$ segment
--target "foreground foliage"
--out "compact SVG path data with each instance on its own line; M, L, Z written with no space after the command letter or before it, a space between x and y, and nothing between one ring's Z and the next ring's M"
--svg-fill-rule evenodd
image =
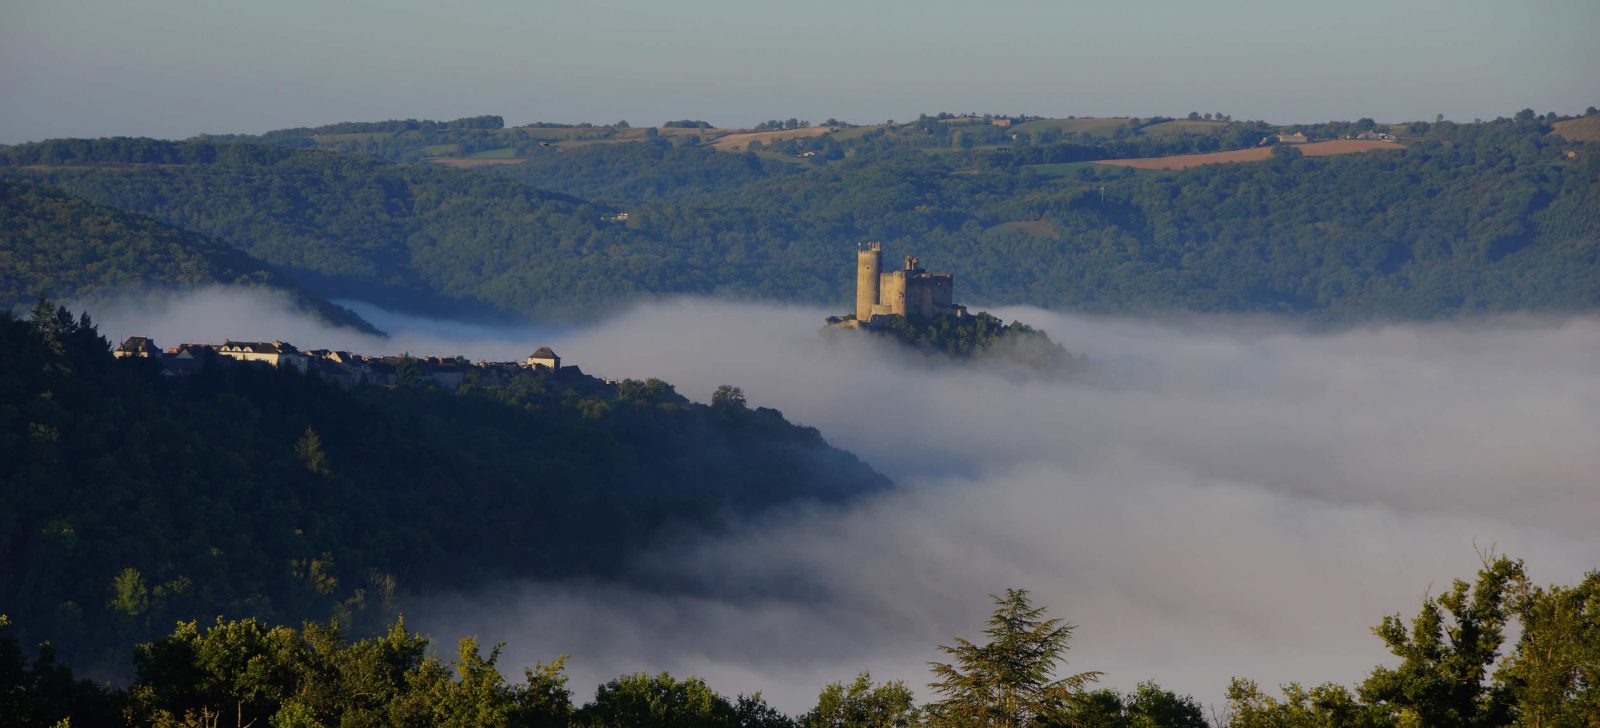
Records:
M1088 689L1098 672L1059 676L1072 628L1032 604L1022 589L998 595L983 645L961 640L943 649L953 661L932 664L936 702L919 709L904 682L874 683L869 673L823 688L813 709L793 719L770 707L758 694L727 699L699 679L634 673L600 684L592 700L575 708L564 671L565 657L524 670L520 683L501 678L498 646L484 653L475 639L462 639L450 664L429 653L429 641L396 622L380 637L350 641L336 624L307 623L302 629L267 626L253 619L180 623L174 632L138 648L135 679L125 691L76 680L46 645L29 661L0 616L0 725L48 726L70 717L74 726L370 726L821 728L989 727L1200 728L1208 725L1199 703L1146 682L1129 693ZM1402 660L1396 668L1379 667L1355 692L1334 683L1308 689L1290 683L1279 700L1266 694L1251 680L1235 679L1215 725L1236 728L1395 728L1509 725L1545 728L1586 728L1600 721L1600 572L1592 572L1576 587L1530 585L1520 562L1488 558L1474 585L1457 580L1446 594L1426 599L1408 631L1398 616L1387 618L1374 630ZM1523 635L1503 656L1501 630L1516 621Z

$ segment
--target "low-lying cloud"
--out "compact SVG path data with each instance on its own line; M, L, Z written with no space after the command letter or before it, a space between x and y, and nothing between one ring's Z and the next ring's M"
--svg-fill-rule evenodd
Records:
M506 643L511 668L567 653L579 698L604 679L632 670L700 674L725 693L758 691L789 711L807 708L823 684L865 670L921 688L937 644L978 633L989 606L985 594L1020 585L1078 628L1070 668L1104 670L1106 684L1126 688L1145 678L1216 703L1231 675L1265 683L1355 681L1388 655L1367 629L1387 613L1413 613L1421 597L1475 571L1475 543L1527 559L1536 580L1569 582L1600 565L1600 375L1600 319L1510 317L1468 322L1374 326L1316 335L1283 320L1196 317L1165 321L1082 318L1026 308L998 312L1037 326L1091 363L1091 373L1058 382L921 362L872 340L828 340L816 334L825 310L688 300L652 305L588 328L465 329L453 323L388 316L389 339L363 337L286 313L281 301L210 291L93 311L109 336L152 335L160 341L278 338L301 346L513 360L546 343L593 375L664 378L702 401L721 383L741 385L752 403L776 407L886 472L902 487L845 509L797 507L768 514L728 534L664 544L634 565L639 581L505 584L478 594L430 595L409 616L443 640L470 633ZM669 592L640 583L679 585Z

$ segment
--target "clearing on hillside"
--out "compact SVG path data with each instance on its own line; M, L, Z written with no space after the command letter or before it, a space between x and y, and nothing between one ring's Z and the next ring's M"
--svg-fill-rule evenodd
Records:
M823 135L833 132L832 128L824 126L815 126L796 129L758 132L735 133L726 135L713 142L712 147L722 151L737 151L746 149L751 141L759 141L764 144L774 139L803 138Z
M1099 165L1154 170L1178 170L1210 164L1264 161L1272 157L1272 147L1257 147L1248 149L1209 153L1147 158L1104 160L1093 162ZM1312 157L1337 155L1387 149L1404 149L1403 145L1394 142L1367 140L1331 140L1293 145L1305 156Z
M1600 140L1600 115L1593 115L1561 121L1555 123L1553 133L1571 141L1595 142Z

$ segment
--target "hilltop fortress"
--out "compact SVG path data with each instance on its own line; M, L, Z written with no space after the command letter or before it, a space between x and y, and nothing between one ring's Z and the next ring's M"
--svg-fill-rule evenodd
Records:
M883 270L881 244L876 242L857 243L857 276L855 318L859 323L870 323L873 316L913 315L928 318L945 315L963 318L967 316L966 307L953 303L953 273L929 273L921 268L917 256L906 256L903 269L888 271Z

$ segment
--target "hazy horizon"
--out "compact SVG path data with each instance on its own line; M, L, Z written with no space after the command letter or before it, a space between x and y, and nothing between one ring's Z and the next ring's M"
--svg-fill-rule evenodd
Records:
M1132 5L1026 2L1005 7L829 0L774 6L691 0L666 6L613 0L579 5L491 0L446 5L418 2L222 4L169 0L132 4L104 2L44 3L27 0L13 4L0 31L0 93L10 101L0 116L0 144L76 136L187 137L202 133L249 133L338 122L501 114L513 125L538 121L655 124L695 117L723 127L748 126L773 117L874 123L942 112L1096 116L1180 116L1194 110L1287 124L1370 117L1383 121L1495 118L1526 108L1571 114L1600 103L1599 4L1576 0L1527 4L1358 1L1322 11L1240 0L1204 5L1170 2Z

